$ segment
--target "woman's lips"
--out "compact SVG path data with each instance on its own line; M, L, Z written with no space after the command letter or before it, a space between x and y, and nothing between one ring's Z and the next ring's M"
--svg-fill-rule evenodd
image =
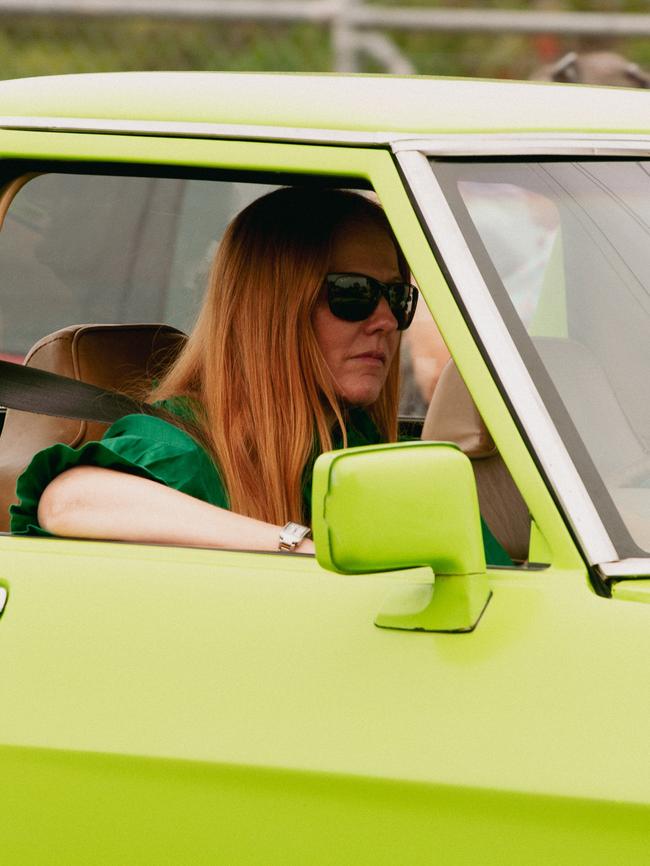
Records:
M358 360L377 365L382 366L386 363L386 354L381 351L370 351L368 352L360 353L352 357L352 360Z

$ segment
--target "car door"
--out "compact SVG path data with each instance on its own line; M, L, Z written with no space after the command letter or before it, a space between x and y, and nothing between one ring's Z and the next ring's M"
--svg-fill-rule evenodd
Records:
M389 594L404 583L404 573L341 575L322 570L311 556L206 550L44 538L0 537L0 583L8 592L0 621L1 769L0 820L6 862L291 863L500 862L604 862L616 851L631 863L640 858L646 781L635 774L635 757L622 736L603 746L603 730L614 730L618 718L639 718L638 673L629 663L629 647L647 645L647 608L600 597L593 591L582 556L499 390L388 149L354 147L3 131L0 150L21 156L23 170L51 169L53 160L84 160L86 171L142 166L236 172L260 183L318 180L371 186L382 201L426 300L534 518L538 566L489 569L492 598L473 632L439 634L376 628L375 619Z

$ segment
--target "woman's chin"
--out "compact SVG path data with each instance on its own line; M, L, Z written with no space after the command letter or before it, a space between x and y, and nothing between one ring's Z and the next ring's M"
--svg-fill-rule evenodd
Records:
M357 386L339 392L342 399L345 403L351 406L364 407L370 406L376 402L381 393L382 387L362 387Z

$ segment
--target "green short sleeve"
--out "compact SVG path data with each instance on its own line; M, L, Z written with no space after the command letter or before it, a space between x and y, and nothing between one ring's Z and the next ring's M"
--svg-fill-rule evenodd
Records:
M514 562L506 551L497 540L494 536L482 517L481 518L481 526L486 562L488 565L499 566L513 566Z
M59 443L38 453L17 481L17 497L20 503L11 507L11 533L16 534L48 535L38 524L37 511L40 497L46 487L56 476L76 466L87 465L127 472L161 483L212 504L227 508L229 503L218 471L208 454L187 432L158 417L143 415L128 415L115 422L99 442L89 442L77 449Z

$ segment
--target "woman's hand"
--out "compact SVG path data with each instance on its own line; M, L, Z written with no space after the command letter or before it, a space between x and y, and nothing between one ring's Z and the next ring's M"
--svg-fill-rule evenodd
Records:
M56 477L45 489L39 502L38 517L41 526L54 535L81 538L249 550L278 550L280 527L241 515L207 503L159 483L126 473L90 466L78 466ZM299 553L314 553L314 544L306 538L297 549Z

